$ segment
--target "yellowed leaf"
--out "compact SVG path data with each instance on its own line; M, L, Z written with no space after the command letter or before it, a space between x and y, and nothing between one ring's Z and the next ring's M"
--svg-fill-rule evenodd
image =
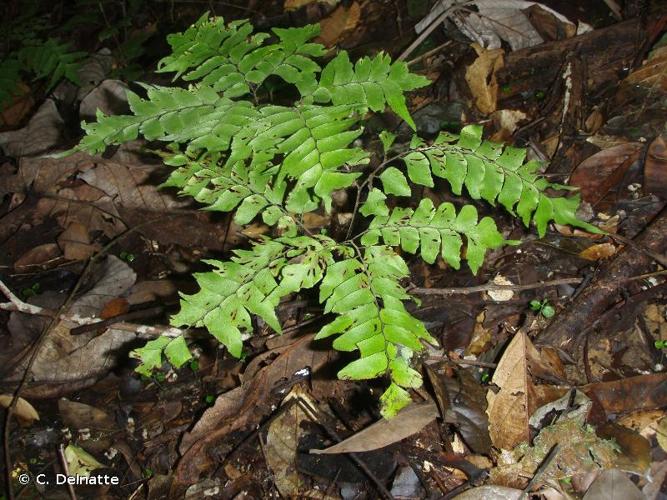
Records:
M600 244L596 244L589 247L579 253L579 257L588 260L595 261L607 258L612 256L616 253L617 249L613 244L609 243L602 243Z
M487 50L476 44L472 44L479 57L467 68L465 78L474 99L475 106L484 114L489 114L495 111L498 92L498 84L494 73L504 66L504 51L500 49Z
M31 423L39 419L39 416L37 412L31 404L23 398L19 397L15 408L14 413L17 417L27 423ZM7 408L9 407L12 401L13 397L12 395L2 394L0 397L0 406Z
M487 346L491 339L491 334L489 330L482 325L485 319L485 312L481 311L477 316L471 340L465 352L466 355L472 355L477 356L486 350Z
M361 16L361 9L358 3L355 1L348 7L341 5L334 10L328 17L320 21L321 32L317 40L326 46L332 46L347 34L358 26Z

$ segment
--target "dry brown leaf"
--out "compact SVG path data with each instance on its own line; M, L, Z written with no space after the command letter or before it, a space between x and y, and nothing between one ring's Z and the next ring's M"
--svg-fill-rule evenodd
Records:
M283 379L292 377L299 370L309 366L314 374L331 360L332 351L313 350L311 346L313 335L308 335L299 338L293 343L270 352L262 359L268 363L271 355L279 355L266 366L254 362L262 356L255 357L244 374L242 385L218 396L213 407L209 408L190 431L184 434L178 449L183 456L175 472L176 482L180 484L192 484L200 474L207 470L211 465L207 450L216 443L225 438L229 433L258 424L271 410L272 398L276 398L272 391L274 385Z
M667 92L667 46L663 46L652 51L647 59L642 66L628 75L624 82L633 85L638 85L643 87L658 88Z
M610 243L602 243L600 244L595 244L585 249L578 254L578 256L584 259L594 261L608 258L616 254L617 249L616 246Z
M334 10L329 16L320 21L320 36L315 40L329 47L334 45L342 38L357 27L361 18L361 8L358 2L355 1L347 7L341 5Z
M0 113L0 127L5 128L14 128L19 125L28 114L34 105L34 100L29 87L21 81L17 86L15 94L16 96Z
M653 193L663 198L667 198L667 148L665 136L659 136L653 140L648 149L644 166L644 175L646 191ZM667 67L664 69L667 71Z
M43 398L63 395L93 384L115 366L119 349L136 339L124 330L107 329L101 336L95 332L88 332L81 335L70 335L70 329L77 325L69 320L61 320L54 327L37 356L31 370L31 385L24 390L24 396L35 398ZM110 254L99 266L93 269L93 275L101 276L94 286L83 295L75 300L69 309L68 314L84 317L93 317L99 313L105 303L129 290L136 280L136 274L126 263ZM9 384L20 380L24 373L28 359L21 360L5 377L2 382ZM40 331L44 326L43 321L34 325L35 330ZM61 304L55 304L51 308L55 309ZM19 313L12 313L13 317Z
M622 471L615 469L609 469L602 472L593 483L583 498L585 500L643 500L646 498L633 482Z
M46 243L32 248L22 255L14 264L14 269L17 271L26 271L32 269L37 266L43 266L62 257L61 251L56 243Z
M418 432L437 417L439 413L437 406L431 402L412 404L402 410L392 419L382 419L337 444L323 450L311 449L310 454L332 454L370 451L382 448L406 438Z
M14 410L14 415L26 423L29 424L35 421L39 420L39 415L31 404L23 398L19 397ZM13 395L5 394L0 394L0 406L7 408L10 406L13 399Z
M504 53L502 49L497 49L487 50L476 44L471 44L479 56L466 70L465 79L473 96L475 105L483 114L490 114L496 110L496 106L498 91L498 85L495 74L504 64Z
M71 222L68 226L58 237L57 241L59 246L63 252L65 259L70 260L86 260L94 254L99 249L99 245L90 244L91 242L88 228L79 222Z
M322 494L322 492L312 488L310 484L297 469L297 456L299 452L299 441L307 432L300 424L310 417L301 405L293 404L270 422L262 450L268 466L272 472L275 483L278 490L283 498L292 498L328 500L338 498ZM298 398L303 400L312 407L316 407L314 400L299 386L295 386L285 398L283 404L287 403L293 399Z
M529 359L539 359L539 354L534 346L523 330L519 331L513 338L504 353L493 375L492 382L500 388L498 393L489 390L487 394L489 423L489 433L494 446L501 449L511 449L523 441L528 441L530 437L529 418L539 406L538 400L530 374Z
M621 182L629 168L639 157L644 145L637 142L630 142L602 150L586 159L577 166L570 179L570 184L579 187L583 198L590 203L594 205L604 198L607 193Z
M585 385L580 389L594 401L601 405L607 415L622 415L633 411L654 409L667 406L667 373L661 372L632 377L606 382L598 382Z
M521 121L527 120L528 116L522 110L515 110L505 109L495 111L492 118L498 130L489 139L495 142L508 142L511 138L513 134L517 129Z

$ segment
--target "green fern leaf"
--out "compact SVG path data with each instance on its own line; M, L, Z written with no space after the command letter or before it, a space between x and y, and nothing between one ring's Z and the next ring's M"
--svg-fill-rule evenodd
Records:
M400 61L392 63L390 57L386 54L382 53L373 58L365 57L360 59L353 65L349 58L347 52L340 52L323 70L320 78L319 85L313 96L316 102L331 102L335 105L353 105L362 113L368 110L377 112L384 110L387 105L414 129L415 125L408 111L404 96L405 92L426 86L432 83L427 78L410 73L407 64Z
M335 320L322 328L315 339L321 339L338 334L332 346L339 351L359 351L361 357L344 368L338 374L339 378L358 380L374 378L385 375L393 382L388 395L382 399L384 416L392 416L410 399L394 397L398 387L408 388L420 386L422 381L419 373L409 367L408 361L412 353L423 350L422 340L436 344L421 322L407 312L402 302L410 297L400 284L400 280L409 275L407 266L400 256L386 246L371 246L366 248L362 258L351 258L337 262L329 266L320 286L320 302L325 303L325 312L332 312L338 315Z
M324 238L297 237L263 241L253 246L251 250L236 250L231 261L224 262L213 260L204 261L216 268L212 271L194 274L201 290L195 294L182 296L180 311L170 319L173 326L204 327L224 345L234 357L241 357L243 332L252 331L251 314L257 315L279 333L281 329L275 310L281 298L304 288L311 288L322 278L324 269L331 258L332 239Z
M301 105L290 108L279 106L267 106L261 109L261 117L238 134L232 145L233 151L229 161L238 161L260 157L264 162L282 154L275 182L279 186L284 180L296 180L295 184L286 200L286 207L290 212L301 213L317 209L320 198L328 212L331 207L331 194L336 190L349 187L360 174L342 171L345 167L367 164L368 154L359 148L349 146L363 131L356 127L358 119L352 116L349 106L331 106ZM318 198L310 196L310 189Z
M83 59L87 54L84 52L75 52L70 50L69 44L61 42L53 38L48 38L46 41L37 43L24 47L18 51L18 58L22 65L34 74L37 79L50 78L47 87L47 92L53 88L63 77L78 85L79 85L78 77L77 73Z
M166 336L162 336L146 343L146 345L131 352L130 356L141 360L140 365L135 369L138 373L147 377L151 376L153 371L161 368L163 362L162 355L163 353L172 366L178 369L189 360L193 358L182 335L172 339Z
M527 227L532 220L536 225L540 236L544 236L549 220L560 221L594 232L600 232L597 228L578 219L574 214L578 205L578 198L561 198L549 197L544 191L553 185L539 175L540 163L535 161L525 161L526 149L500 145L482 140L482 127L477 125L465 126L459 136L442 133L432 146L423 146L406 154L404 158L410 179L417 184L432 186L431 173L448 181L454 194L461 195L464 185L472 199L484 199L493 205L499 203L512 214L518 214Z
M143 99L132 92L128 92L128 102L134 115L105 116L99 112L95 122L81 124L86 134L76 149L89 152L93 154L103 152L108 145L119 144L135 139L140 133L148 140L158 140L167 142L186 143L189 151L198 151L205 150L209 152L224 151L228 150L233 136L258 115L251 103L244 101L235 101L219 96L212 88L203 86L192 91L184 89L145 85L147 92L147 99Z
M465 205L457 215L453 205L447 202L443 203L436 209L430 199L422 199L416 211L409 208L396 208L387 216L377 216L373 219L367 232L362 236L361 243L365 246L376 245L381 238L386 245L399 246L405 251L414 254L420 247L422 259L431 265L439 255L449 264L456 269L460 269L461 253L464 235L466 239L466 258L471 271L476 274L483 261L487 249L497 248L506 242L497 229L494 221L489 217L484 217L478 222L477 210L471 205Z
M316 75L321 67L310 58L323 56L325 52L323 45L308 42L319 34L319 25L310 25L300 28L272 29L279 42L263 45L271 36L265 33L252 34L254 28L246 21L235 21L225 25L223 17L209 18L207 13L183 33L169 35L168 41L172 48L172 54L162 59L158 66L158 72L176 72L174 79L181 77L186 81L198 81L230 97L238 97L249 93L252 85L259 85L272 75L279 76L288 83L294 84L302 93L312 92L317 85Z

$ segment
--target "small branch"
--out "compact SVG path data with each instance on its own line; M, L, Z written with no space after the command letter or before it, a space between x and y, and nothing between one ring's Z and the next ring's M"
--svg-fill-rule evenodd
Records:
M554 286L573 284L578 284L582 282L584 278L563 278L549 281L543 281L521 285L500 285L490 284L467 287L437 288L422 288L416 287L408 289L409 292L418 295L433 295L442 296L460 294L464 295L481 292L507 290L518 291L535 289Z
M430 24L424 30L415 40L410 46L404 50L397 59L398 61L404 60L417 49L426 38L439 26L455 11L467 5L475 3L471 1L467 1L462 3L453 5L446 9Z

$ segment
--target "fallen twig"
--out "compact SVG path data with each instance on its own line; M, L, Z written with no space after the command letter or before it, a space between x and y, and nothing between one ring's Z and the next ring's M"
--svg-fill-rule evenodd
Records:
M578 284L582 282L583 278L564 278L547 281L543 281L520 285L504 285L488 284L475 286L465 287L435 288L422 288L418 287L410 288L408 292L420 295L435 295L442 296L460 294L464 295L481 292L492 291L507 290L518 291L535 289L553 286L572 284Z

